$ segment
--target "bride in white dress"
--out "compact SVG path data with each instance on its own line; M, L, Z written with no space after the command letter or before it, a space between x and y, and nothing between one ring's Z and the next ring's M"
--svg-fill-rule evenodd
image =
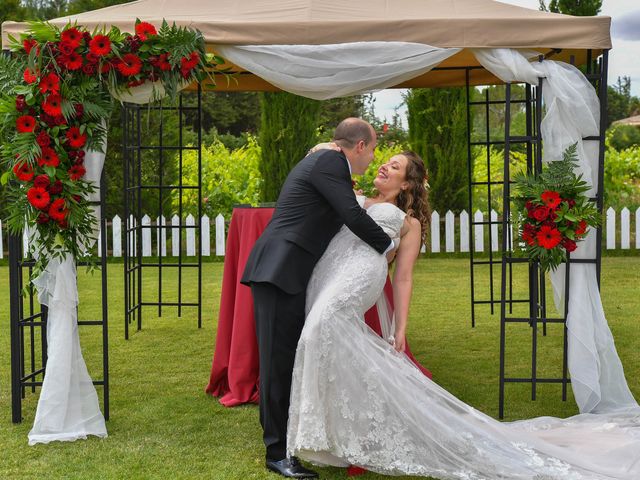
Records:
M411 287L411 272L419 251L426 209L425 172L422 160L411 152L403 152L381 167L374 183L380 195L364 204L369 214L393 238L402 237L402 247L398 251L394 290L397 316L393 344L378 336L364 324L364 312L373 305L381 294L387 273L386 260L345 228L337 234L316 266L307 290L307 318L297 349L293 378L287 439L289 456L294 455L318 465L348 466L355 465L383 474L432 476L439 479L492 480L525 480L640 479L640 411L630 410L608 415L583 414L565 420L547 417L511 423L501 423L459 400L426 377L402 353Z

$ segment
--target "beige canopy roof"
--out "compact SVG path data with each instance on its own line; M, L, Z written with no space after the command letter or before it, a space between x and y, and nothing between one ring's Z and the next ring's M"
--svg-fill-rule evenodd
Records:
M215 51L215 45L272 44L329 44L364 41L400 41L422 43L439 47L479 48L528 48L568 62L572 55L578 65L586 62L586 50L592 49L596 55L603 49L611 49L610 30L610 17L578 17L537 11L490 0L248 0L225 1L201 0L138 0L133 2L51 20L60 27L71 21L90 28L116 26L125 31L132 31L136 18L158 25L164 20L197 28L202 32L210 49ZM398 86L439 86L464 84L464 71L438 69ZM218 89L249 90L274 88L252 74L241 75L238 85L219 85ZM440 68L463 67L477 67L478 63L467 49L440 64ZM16 35L29 27L26 23L4 22L2 26L2 46L7 45L8 34ZM473 70L471 83L496 83L497 79L484 70Z

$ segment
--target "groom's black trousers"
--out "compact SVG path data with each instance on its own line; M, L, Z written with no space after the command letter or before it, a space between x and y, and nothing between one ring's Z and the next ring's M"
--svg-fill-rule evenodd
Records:
M286 457L286 438L292 376L297 345L304 324L305 302L306 290L294 295L287 294L272 283L251 283L259 354L260 369L259 373L260 419L264 433L263 437L266 448L266 458L272 460L279 460Z

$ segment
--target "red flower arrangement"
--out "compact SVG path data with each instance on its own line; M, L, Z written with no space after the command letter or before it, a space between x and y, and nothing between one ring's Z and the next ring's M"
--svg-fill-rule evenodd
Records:
M12 233L20 233L26 223L38 229L40 254L36 262L34 277L53 255L70 253L78 259L91 250L80 242L90 241L96 221L87 199L95 187L86 181L85 150L102 151L105 140L105 123L110 116L113 96L147 82L160 82L167 95L174 98L185 82L200 81L211 76L206 69L213 70L224 61L218 57L206 56L202 33L183 27L169 26L165 21L159 29L150 23L137 21L134 35L121 32L116 28L92 34L83 27L70 24L62 29L47 23L34 23L31 30L18 39L9 37L11 51L21 62L22 81L3 91L11 92L0 99L3 114L0 118L0 128L15 132L3 150L2 155L6 168L1 180L7 191L9 208L7 225ZM213 58L215 63L209 65L208 58Z
M574 171L576 160L576 144L566 149L563 160L551 162L540 175L517 175L514 179L515 201L521 214L520 227L520 236L530 260L539 262L543 270L554 269L567 259L567 254L576 250L579 241L586 237L588 226L598 226L599 216L594 204L583 194L591 188Z

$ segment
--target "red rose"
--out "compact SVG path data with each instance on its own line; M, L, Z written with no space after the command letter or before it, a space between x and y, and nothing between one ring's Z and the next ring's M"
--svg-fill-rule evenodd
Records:
M142 66L142 62L140 58L134 54L130 53L124 55L121 60L121 61L116 64L116 66L120 73L124 76L131 76L136 75L141 72Z
M36 141L41 148L44 147L48 147L50 144L51 140L49 136L46 131L42 130L38 135L36 138Z
M582 235L586 233L587 227L587 223L585 220L581 220L578 225L578 227L575 231L575 234L578 235Z
M71 180L76 181L80 179L85 175L86 171L85 167L81 165L73 165L68 171L69 176Z
M36 125L36 121L34 117L30 115L24 115L16 118L16 128L19 133L29 133L34 131Z
M108 36L102 35L96 35L89 44L90 54L100 57L109 54L111 50L111 42Z
M88 45L90 44L92 38L90 33L88 31L84 31L83 33L82 31L84 42L85 40L85 44Z
M531 246L535 245L535 241L537 232L537 229L532 224L526 223L524 226L522 234L522 238L527 244Z
M84 64L82 67L82 71L85 75L92 76L97 72L97 68L95 65L91 64Z
M164 53L166 54L163 54L159 55L157 62L157 67L161 69L159 70L166 71L170 71L172 67L169 61L168 60L168 54Z
M20 94L16 96L16 109L20 112L24 111L26 109L27 105L25 100L25 96L21 94Z
M66 134L66 138L69 140L69 145L73 148L78 149L84 146L87 139L87 135L81 133L79 128L74 126L69 129Z
M27 84L31 84L37 81L37 75L33 74L30 70L29 68L26 68L23 74L23 78Z
M533 210L532 214L534 218L539 221L542 221L546 219L549 215L549 208L545 206L538 206Z
M48 212L49 216L56 221L59 222L63 222L68 214L68 210L66 207L66 203L64 199L60 198L53 201L50 206Z
M39 53L38 44L38 42L34 39L24 39L23 42L23 46L27 54L29 54L34 46L36 49L36 54Z
M37 160L39 166L43 167L45 166L58 167L59 163L60 163L59 158L56 153L52 148L48 147L42 148L41 156Z
M111 63L107 62L104 62L100 67L100 73L104 74L108 73L111 69L112 67Z
M550 208L555 209L561 202L560 194L556 191L551 191L547 190L542 193L541 198L544 203Z
M156 28L151 24L147 22L141 22L135 25L135 32L142 41L147 40L148 36L157 35Z
M536 236L539 245L546 249L551 249L557 246L561 242L562 238L561 232L557 229L549 226L543 225L538 232Z
M83 104L77 103L75 104L74 105L75 113L75 117L79 119L83 116L84 112L84 108Z
M42 107L46 113L54 117L62 114L61 105L62 99L59 94L51 94L42 102Z
M29 181L33 178L34 174L33 168L29 164L25 162L22 162L14 164L13 171L17 178L22 181Z
M67 29L62 32L61 37L62 42L65 42L72 45L75 48L79 46L83 38L83 35L77 28L74 27Z
M49 176L45 174L41 174L41 175L36 176L34 180L34 186L46 189L50 186L50 180Z
M39 224L44 224L49 222L50 218L47 213L41 212L35 221Z
M67 42L61 42L59 46L59 50L63 55L67 57L71 55L75 52L75 48L77 48L77 46L75 46Z
M73 195L72 198L73 198L75 202L80 202L82 198L80 195Z
M100 60L100 57L91 52L89 52L85 57L86 61L91 64L94 65L98 64Z
M37 209L42 210L48 207L50 200L50 196L48 192L44 188L38 187L33 187L28 190L27 195L28 200L31 205Z
M576 201L573 199L568 199L567 201L569 208L573 208L576 204Z
M577 247L576 242L568 238L564 238L561 243L567 252L571 252L575 251Z
M60 180L56 180L49 188L49 192L54 195L57 195L63 192L63 185L61 181Z

